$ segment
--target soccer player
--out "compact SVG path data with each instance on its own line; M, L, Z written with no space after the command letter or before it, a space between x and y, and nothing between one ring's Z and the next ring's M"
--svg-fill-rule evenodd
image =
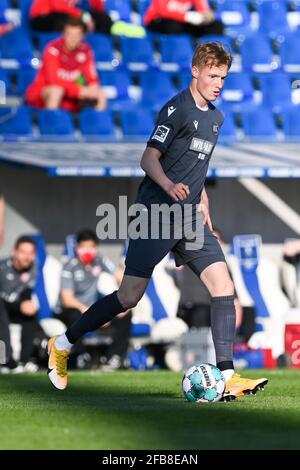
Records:
M175 202L184 210L188 203L192 208L192 218L183 221L184 225L194 224L200 212L203 216L203 244L197 244L191 249L186 242L189 237L183 236L179 239L173 235L166 238L159 234L159 238L131 237L125 263L125 273L119 289L92 305L82 317L68 329L64 335L51 338L48 343L49 363L49 377L54 386L59 389L65 389L67 385L67 359L73 344L85 333L96 329L136 305L143 295L154 268L169 251L173 251L177 265L187 264L206 286L211 296L211 326L216 355L217 366L224 374L226 381L226 388L224 399L230 400L250 392L254 393L269 381L264 378L254 380L242 378L234 372L233 359L233 347L235 323L234 290L222 250L217 239L212 233L212 223L210 218L208 198L204 186L209 163L224 118L211 102L219 96L232 61L231 55L220 43L208 42L197 46L192 60L191 83L189 87L170 100L160 111L157 124L148 142L140 163L146 175L139 188L137 202L146 205L146 211L140 214L150 215L154 204L172 206ZM177 225L175 218L170 225Z

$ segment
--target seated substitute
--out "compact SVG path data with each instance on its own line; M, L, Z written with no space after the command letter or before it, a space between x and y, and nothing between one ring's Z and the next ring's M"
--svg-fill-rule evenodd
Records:
M80 8L80 0L34 0L30 10L30 18L31 28L35 31L48 31L46 32L62 31L65 23L70 17L80 19L85 23L88 32L94 32L104 34L109 34L122 35L130 37L145 37L145 29L141 26L135 24L127 23L123 21L113 21L109 14L105 10L105 1L101 0L89 0L89 5L86 11Z
M76 256L68 261L63 268L61 278L61 312L56 316L68 327L82 316L91 305L108 292L117 287L117 282L115 266L108 258L97 254L97 246L98 240L96 234L91 230L82 230L77 234L76 241ZM122 319L113 321L111 330L112 342L106 353L106 364L107 368L122 368L125 363L129 342L131 322L131 317L127 315Z
M42 66L33 82L28 88L26 92L26 98L29 105L39 108L56 109L62 108L71 111L78 111L85 105L93 105L96 109L101 110L106 109L106 99L103 91L100 85L91 48L88 43L84 40L85 26L80 19L70 18L65 24L63 32L63 36L51 42L47 45L43 55Z
M144 22L146 27L149 31L164 34L187 34L196 37L212 34L219 35L223 35L223 25L221 21L215 19L214 11L210 7L207 0L193 0L189 1L185 0L152 0L151 3L144 16Z
M21 344L20 365L25 366L29 363L33 349L33 341L38 328L38 314L39 308L36 302L32 298L33 291L37 276L35 243L30 237L22 236L17 240L11 257L0 261L0 337L6 346L6 361L8 367L15 368L14 360L12 362L12 354L9 329L9 324L19 324L21 327Z

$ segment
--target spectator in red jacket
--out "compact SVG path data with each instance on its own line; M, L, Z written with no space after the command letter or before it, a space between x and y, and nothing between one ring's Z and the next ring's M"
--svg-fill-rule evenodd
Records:
M215 19L214 13L209 6L207 0L152 0L152 1L144 16L144 22L148 30L155 32L166 34L189 34L196 37L211 34L223 34L223 26L222 22Z
M94 31L101 33L110 34L113 23L109 15L106 13L103 0L89 0L90 7L90 11L88 12L81 9L76 6L80 0L34 0L30 10L30 19L32 29L38 31L62 31L66 20L70 17L80 18L86 25L88 31L90 32Z
M26 96L28 104L35 107L53 109L63 108L72 111L77 111L86 104L94 104L96 109L103 110L106 106L106 100L102 89L99 84L99 81L95 67L92 50L88 44L84 39L85 26L80 19L70 18L65 25L62 37L50 42L46 47L43 57L43 62L41 68L32 84L27 89Z

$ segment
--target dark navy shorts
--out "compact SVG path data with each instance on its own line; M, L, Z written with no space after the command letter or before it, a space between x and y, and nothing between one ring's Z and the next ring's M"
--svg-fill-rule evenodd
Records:
M186 245L187 239L183 238L179 240L174 238L166 239L143 239L139 238L135 240L129 239L128 249L125 264L125 275L141 277L146 278L150 278L155 267L169 252L173 253L177 267L186 263L198 277L204 269L215 262L225 262L225 258L218 240L212 233L206 224L204 228L203 240L200 248L195 250L187 250Z

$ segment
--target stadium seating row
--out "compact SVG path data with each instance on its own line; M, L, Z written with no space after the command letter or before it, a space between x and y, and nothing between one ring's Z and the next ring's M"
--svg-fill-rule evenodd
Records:
M287 140L299 139L300 133L300 114L297 106L274 115L269 108L259 107L236 113L225 111L225 121L221 131L221 139L237 140L241 136L274 140L280 137L280 130L284 134ZM108 111L98 111L88 108L80 112L78 118L78 126L82 136L88 139L100 139L119 140L123 138L132 140L147 139L154 125L154 116L148 108L135 107L137 108L115 113ZM75 130L77 126L71 114L63 110L54 111L50 110L34 111L27 107L23 106L15 109L6 107L0 108L0 135L5 138L23 136L34 138L43 138L52 137L72 139L76 138ZM117 131L120 124L122 136Z
M283 32L290 29L299 19L298 13L300 9L298 1L280 0L269 0L265 1L259 0L254 1L246 0L212 0L210 3L215 10L218 18L220 18L231 33L239 33L247 34L256 25L260 30L269 34ZM111 14L115 20L133 21L134 20L141 23L144 14L149 5L150 0L106 0L106 8ZM32 0L23 0L20 2L22 21L22 25L27 28L28 22L29 10ZM88 1L84 0L80 2L81 9L89 9ZM251 16L251 12L255 12L258 17L257 26ZM8 0L2 0L4 7L9 4Z
M183 71L177 74L159 71L154 69L144 72L129 73L126 69L121 68L115 71L102 71L99 75L105 93L109 101L109 108L116 110L125 105L129 107L134 106L137 102L146 107L156 110L161 106L172 96L189 85L191 78L190 71ZM252 106L261 104L274 110L284 109L300 103L300 73L290 74L279 72L275 72L271 74L250 74L244 72L240 73L229 73L218 106L235 109L237 105ZM23 97L26 89L35 77L36 69L25 67L14 71L0 70L0 80L5 83L7 95Z
M185 36L170 36L162 35L156 36L150 35L144 39L130 38L120 38L119 52L117 51L111 37L101 34L88 34L87 39L93 48L98 69L103 70L114 69L120 65L126 66L130 70L140 71L156 65L163 70L175 71L184 68L189 68L193 51L193 44L190 38ZM235 41L227 36L210 36L202 38L201 42L208 40L218 40L229 46L234 53L235 58L233 70L240 71L269 72L273 70L282 68L285 72L299 71L300 55L299 43L300 35L300 30L280 36L279 48L277 52L272 46L272 41L265 35L261 33L252 34L240 41ZM18 28L0 38L0 66L7 68L14 68L26 65L38 65L41 53L47 43L58 36L54 34L41 33L36 36L38 51L34 49L31 39L26 29Z

